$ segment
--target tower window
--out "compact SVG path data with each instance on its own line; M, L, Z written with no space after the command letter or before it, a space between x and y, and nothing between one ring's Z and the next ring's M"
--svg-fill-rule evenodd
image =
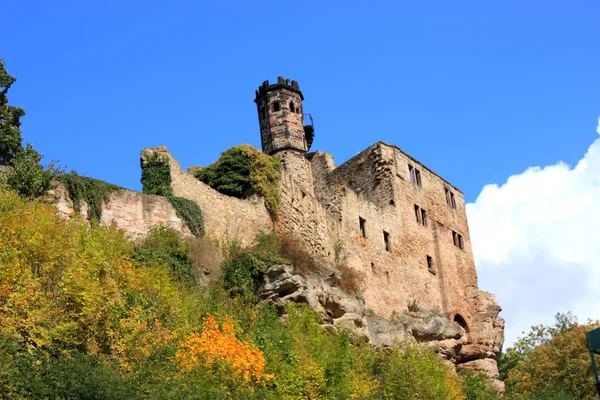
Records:
M388 232L384 231L383 230L383 234L385 246L386 251L391 252L390 235Z
M366 238L366 220L361 217L359 217L359 225L361 236L364 238Z
M452 231L453 238L453 242L455 246L461 248L459 249L464 249L464 243L463 238L461 235L454 231Z
M429 272L435 275L436 273L436 272L434 268L433 262L433 258L431 256L427 255L426 257L427 265Z
M291 112L294 113L295 111L295 107L293 101L290 101L289 106Z
M456 208L456 205L454 193L446 187L444 189L445 191L446 201L449 207Z
M277 112L280 111L280 102L274 102L273 105L273 112Z
M416 184L420 187L422 186L420 171L416 168L409 164L408 167L409 173L409 177L410 181Z
M423 225L423 226L427 226L427 214L425 210L421 208L417 205L414 205L415 214L417 222Z

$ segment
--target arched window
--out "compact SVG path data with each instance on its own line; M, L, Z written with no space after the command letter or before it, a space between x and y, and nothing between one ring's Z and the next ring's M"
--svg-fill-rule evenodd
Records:
M460 314L456 314L454 317L454 321L458 323L468 334L469 330L469 329L465 320Z
M295 107L293 101L290 101L289 106L291 112L294 113L295 111Z

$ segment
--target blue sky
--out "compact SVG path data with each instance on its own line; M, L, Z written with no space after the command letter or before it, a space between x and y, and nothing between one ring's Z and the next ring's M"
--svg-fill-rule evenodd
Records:
M561 161L574 168L597 137L595 130L600 108L599 2L591 0L553 1L452 2L332 1L153 1L127 0L98 2L33 0L3 3L0 23L5 36L0 45L0 55L17 81L9 93L10 103L24 107L23 136L49 159L57 159L64 167L132 189L140 190L139 152L146 147L166 145L183 166L212 163L223 150L240 143L261 146L253 92L265 78L273 81L280 75L297 80L306 98L303 108L314 116L316 132L313 148L332 153L339 164L379 139L396 144L464 191L467 202L474 203L486 184L501 184L532 166L549 166ZM491 282L484 289L499 291ZM491 276L479 268L484 281Z

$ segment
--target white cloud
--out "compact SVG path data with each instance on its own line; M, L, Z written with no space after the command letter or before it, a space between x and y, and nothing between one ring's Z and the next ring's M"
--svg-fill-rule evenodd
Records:
M553 323L556 312L572 311L582 322L588 318L600 320L600 137L590 147L582 159L572 168L561 162L551 166L529 168L521 174L512 176L502 185L486 185L474 203L466 204L474 255L478 271L480 288L496 294L498 302L503 308L501 315L506 319L506 348L533 325ZM600 133L600 118L596 132Z

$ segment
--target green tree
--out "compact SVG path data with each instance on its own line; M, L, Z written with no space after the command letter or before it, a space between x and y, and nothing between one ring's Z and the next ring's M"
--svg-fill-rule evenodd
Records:
M506 377L506 381L508 398L517 400L544 399L552 400L575 399L593 399L597 398L589 356L586 346L586 340L585 333L599 326L600 322L589 321L584 325L577 324L577 320L571 313L563 314L558 313L554 326L534 326L526 336L518 340L513 348L509 348L501 361L501 370Z
M25 111L21 107L11 106L8 103L7 91L17 79L9 75L5 67L4 61L0 58L0 165L9 163L17 154L21 149L22 134L20 128L21 123L20 118L25 115Z
M45 168L39 163L43 156L34 149L30 143L26 148L19 151L16 158L11 159L10 164L12 168L7 177L7 183L22 196L29 198L35 198L41 196L47 191L52 188L52 178L61 173L58 169L54 167L54 162L52 162Z

